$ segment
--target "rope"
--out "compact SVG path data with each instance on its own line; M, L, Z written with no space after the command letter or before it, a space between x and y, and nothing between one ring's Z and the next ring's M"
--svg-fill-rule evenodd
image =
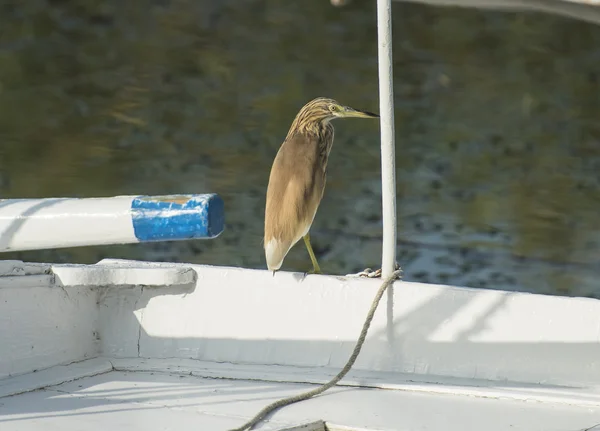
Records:
M268 414L277 409L298 402L307 400L324 392L334 386L348 373L355 362L362 348L369 328L381 298L386 290L396 279L400 278L402 270L398 269L392 273L390 277L386 279L379 289L373 301L362 328L359 338L351 355L345 366L333 379L319 387L301 394L281 399L270 404L265 407L250 420L240 427L228 431L241 431L250 430Z

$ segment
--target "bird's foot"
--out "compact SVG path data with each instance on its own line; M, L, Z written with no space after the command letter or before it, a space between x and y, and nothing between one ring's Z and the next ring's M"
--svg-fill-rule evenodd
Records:
M350 277L376 278L380 278L381 277L382 269L380 268L374 271L370 268L366 268L366 269L357 273L353 274L348 274L345 276ZM396 261L395 266L395 270L398 271L403 272L400 266ZM401 274L400 277L401 279Z
M306 276L314 274L321 274L323 273L319 270L315 270L313 267L313 269L303 272L303 276L302 279L306 278Z

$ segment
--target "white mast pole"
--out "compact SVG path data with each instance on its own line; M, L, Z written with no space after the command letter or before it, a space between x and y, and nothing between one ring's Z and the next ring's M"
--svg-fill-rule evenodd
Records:
M382 278L390 277L395 269L397 236L396 215L395 147L394 120L392 41L392 29L391 0L377 0L378 38L379 88L380 103L382 190L382 210L383 232L382 259Z

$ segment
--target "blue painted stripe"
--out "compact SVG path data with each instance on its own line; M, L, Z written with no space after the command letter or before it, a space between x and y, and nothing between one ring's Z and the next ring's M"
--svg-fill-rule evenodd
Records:
M136 238L141 242L168 240L178 240L207 238L216 238L224 229L224 202L217 194L203 194L199 195L142 196L134 198L131 205L133 226Z

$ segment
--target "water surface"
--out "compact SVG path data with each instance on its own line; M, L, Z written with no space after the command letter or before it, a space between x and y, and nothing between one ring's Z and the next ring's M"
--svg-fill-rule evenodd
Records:
M0 195L5 198L218 192L225 199L227 227L217 240L82 248L8 254L4 257L38 261L93 263L106 256L264 268L262 237L265 192L272 160L298 109L315 96L328 96L360 109L378 110L376 19L375 1L355 1L343 8L332 7L329 1L247 1L173 0L97 1L0 1ZM407 280L574 295L598 296L600 204L599 86L600 26L538 13L505 13L393 3L399 258ZM323 270L337 275L380 265L381 253L379 127L375 120L338 120L325 197L314 223L311 236ZM285 270L307 270L311 264L301 243L285 259Z

